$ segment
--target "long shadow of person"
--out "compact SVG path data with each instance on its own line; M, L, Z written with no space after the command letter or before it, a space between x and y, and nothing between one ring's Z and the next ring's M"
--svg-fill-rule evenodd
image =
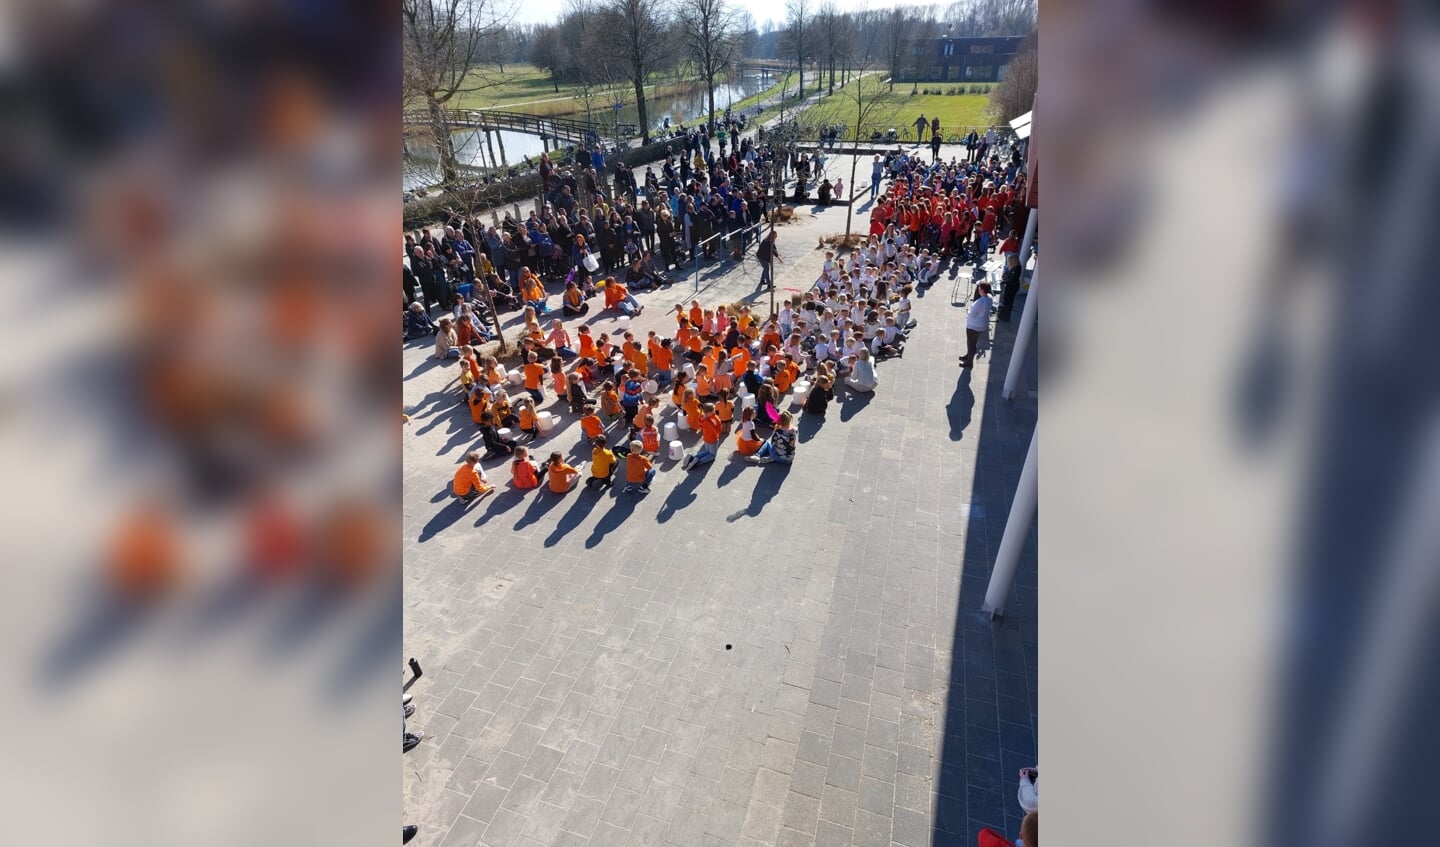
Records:
M695 491L713 466L712 461L689 471L682 471L685 475L681 482L671 491L662 505L657 515L657 523L664 523L671 519L677 512L693 503L697 499Z
M874 392L866 392L850 391L841 403L840 421L845 422L851 419L868 405L874 397Z
M487 523L492 519L501 515L520 504L526 497L527 490L518 489L513 486L502 490L491 496L491 502L486 512L475 522L474 526L479 527Z
M737 452L730 452L729 458L717 480L717 487L722 487L737 478L747 465L743 457Z
M512 527L516 530L520 530L536 522L561 502L565 495L556 493L549 490L548 485L542 484L536 491L535 495L526 511Z
M593 549L599 545L607 535L626 521L633 513L643 495L634 492L627 494L622 491L615 497L609 510L597 523L585 543L586 549Z
M967 368L962 368L958 377L955 390L946 406L947 415L950 425L950 437L952 441L960 441L964 431L971 421L975 398L970 384L973 371Z
M453 499L443 507L425 524L417 538L417 542L424 543L455 523L462 517L470 511L472 506L480 500L478 498L467 503L457 499Z
M758 517L766 506L777 494L788 475L790 466L782 463L774 463L764 465L755 484L749 505L745 508L729 515L725 520L732 523L743 517Z
M408 373L404 378L404 381L408 381L417 377L420 375L441 365L441 361L428 357ZM428 345L421 345L417 344L413 346L428 346L433 348L434 344L432 340Z
M604 498L610 489L603 489L596 487L585 487L583 482L577 485L578 489L570 507L565 514L561 516L554 528L544 541L544 547L555 547L568 533L578 527L583 520L592 512L596 504Z
M797 438L799 443L808 443L818 432L825 419L824 415L802 414L796 427L797 431Z

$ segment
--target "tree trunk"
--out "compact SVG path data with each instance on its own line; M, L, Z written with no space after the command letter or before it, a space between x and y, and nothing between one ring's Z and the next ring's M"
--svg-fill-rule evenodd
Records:
M640 127L642 144L648 145L650 143L649 124L644 93L644 78L640 75L634 83L637 105L637 116Z
M858 150L860 134L858 123L855 132L855 140L852 145L852 164L848 186L854 196L856 191L855 186L856 173L858 162ZM845 244L848 249L851 232L853 209L853 202L847 204L847 217L845 231Z
M432 95L427 95L427 105L430 117L431 131L443 183L452 184L459 180L459 168L447 117L442 103Z
M555 93L559 93L558 84L558 80L555 75L554 71L552 69L552 85Z
M707 93L709 114L709 125L712 132L715 126L715 117L716 109L714 93L715 87L714 82L715 74L712 72L706 74Z

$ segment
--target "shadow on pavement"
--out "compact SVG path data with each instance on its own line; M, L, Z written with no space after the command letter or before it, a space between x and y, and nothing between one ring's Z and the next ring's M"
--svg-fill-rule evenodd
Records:
M957 379L955 391L946 407L947 415L950 425L950 437L952 441L960 441L964 431L971 422L975 399L971 383L973 369L961 368Z
M862 410L867 407L874 397L874 392L864 392L848 391L846 396L840 405L840 418L841 422L849 421Z
M744 517L758 517L766 505L770 503L778 493L788 475L790 466L782 463L772 463L763 465L753 490L750 504L744 509L727 516L726 521L733 523Z
M475 500L467 503L451 498L449 503L440 509L425 525L417 538L417 542L424 543L461 519L479 500ZM488 496L483 499L490 499L501 495L497 494Z
M550 490L547 483L542 482L541 486L535 490L535 495L526 511L514 525L512 529L519 530L535 523L554 508L559 505L566 495L556 493Z
M708 474L714 463L710 462L689 471L682 470L678 472L684 475L684 479L671 491L662 505L657 515L657 523L664 523L671 519L675 513L691 505L697 498L695 491L703 480Z
M487 498L491 501L485 513L475 522L474 526L479 527L487 523L493 518L502 514L517 506L525 499L526 491L512 487L502 487L496 493Z
M583 481L577 484L576 497L565 514L560 517L551 533L544 540L544 547L553 547L571 531L579 526L611 489L605 488L586 487ZM617 471L622 477L624 472Z
M824 416L809 414L801 414L797 427L797 441L802 444L807 443L815 437L825 420Z
M620 526L632 515L640 500L647 495L636 492L625 493L622 488L616 495L609 510L597 523L591 534L586 540L585 545L587 549L593 549L599 545L608 534Z

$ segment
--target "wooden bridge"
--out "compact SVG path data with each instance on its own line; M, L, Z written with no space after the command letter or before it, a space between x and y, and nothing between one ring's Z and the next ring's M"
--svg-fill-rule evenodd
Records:
M617 135L622 139L632 138L640 134L637 125L624 123L617 124L492 110L445 109L445 117L452 130L469 129L492 131L504 130L539 136L552 142L586 142L591 133L603 137ZM430 112L423 110L404 111L403 120L406 126L429 126L431 122Z

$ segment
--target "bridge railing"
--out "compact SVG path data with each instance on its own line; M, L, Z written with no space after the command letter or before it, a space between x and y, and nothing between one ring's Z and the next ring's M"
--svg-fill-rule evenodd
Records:
M639 134L638 126L626 123L615 124L486 109L445 109L444 114L447 122L454 128L471 128L508 130L566 140L583 141L592 133L602 136L614 134L627 139ZM430 112L422 110L412 110L404 112L403 119L406 124L428 124L431 120Z

